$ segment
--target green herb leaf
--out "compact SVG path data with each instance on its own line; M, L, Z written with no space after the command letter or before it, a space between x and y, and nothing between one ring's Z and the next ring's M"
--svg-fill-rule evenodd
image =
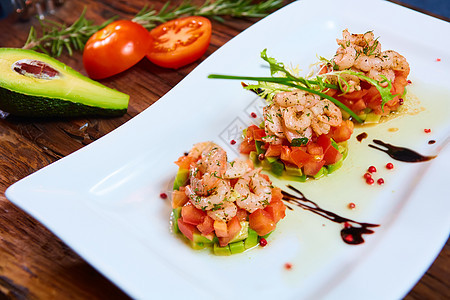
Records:
M291 142L291 146L293 147L297 147L304 146L308 143L309 139L305 137L303 138L294 138Z

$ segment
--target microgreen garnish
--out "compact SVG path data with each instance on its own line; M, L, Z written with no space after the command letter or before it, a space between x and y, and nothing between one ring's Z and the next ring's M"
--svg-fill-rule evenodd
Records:
M347 81L343 78L343 74L353 75L375 86L380 93L382 100L382 110L386 102L391 101L396 95L391 94L392 83L383 75L380 75L381 81L374 80L366 76L362 73L349 70L338 71L334 71L320 75L313 78L308 78L296 76L287 70L284 64L271 57L267 57L266 48L261 53L261 58L267 62L270 67L271 77L240 76L213 74L209 75L208 78L221 79L248 80L257 81L259 84L249 85L243 85L244 89L263 91L258 93L261 97L271 99L276 92L293 90L292 88L298 89L318 95L322 98L327 99L346 112L357 122L362 123L363 121L349 108L341 102L325 93L327 89L341 90L344 94L350 91L350 86ZM327 82L329 76L337 76L337 85ZM322 62L326 59L320 58ZM368 50L373 52L373 49Z

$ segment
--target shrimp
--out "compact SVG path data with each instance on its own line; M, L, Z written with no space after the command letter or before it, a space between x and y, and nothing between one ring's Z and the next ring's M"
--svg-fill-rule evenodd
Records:
M214 175L214 173L206 173L202 174L198 167L194 166L191 166L189 175L190 183L191 188L199 195L208 195L215 187L220 179L220 177Z
M197 162L197 164L200 170L205 173L209 173L213 174L218 177L222 177L226 170L227 155L224 149L213 143L209 146L202 152L201 157Z
M264 120L265 130L268 135L272 135L279 138L283 138L285 137L283 132L282 123L282 116L281 112L280 107L274 104L271 105L266 107L264 107Z
M410 69L409 65L405 57L404 57L395 51L392 50L382 51L381 55L383 62L383 68L389 68L395 71L400 71L398 72L404 73L403 74L405 78L409 75Z
M272 194L272 187L271 182L266 179L259 173L261 169L255 169L244 176L237 181L234 188L235 191L241 195L236 201L237 206L241 208L246 210L251 213L258 209L262 209L270 203Z
M316 103L320 100L320 97L314 94L305 91L299 90L294 91L277 93L273 98L274 103L281 107L297 106L299 105L308 108Z
M308 109L304 109L300 106L292 106L283 109L283 118L286 128L296 131L303 131L310 126L311 122L312 112Z
M334 62L339 68L339 70L343 70L352 67L355 61L357 53L355 49L351 47L340 47L337 51L335 57L333 58Z
M207 215L213 219L219 221L224 221L226 222L232 219L236 214L238 209L234 202L226 201L225 200L222 204L218 205L212 209L207 211Z
M312 112L314 116L311 121L311 128L315 131L317 135L326 134L330 131L330 126L337 126L341 124L342 120L342 114L338 107L330 101L326 99L322 99L318 104L311 108L311 112Z
M239 159L227 163L227 169L223 177L227 179L237 178L242 176L250 170L251 166L248 161Z
M185 193L189 198L192 204L197 208L203 210L210 210L222 205L224 201L230 197L231 188L228 182L224 180L219 180L212 190L211 189L207 195L199 195L195 189L191 185L187 185L185 189Z

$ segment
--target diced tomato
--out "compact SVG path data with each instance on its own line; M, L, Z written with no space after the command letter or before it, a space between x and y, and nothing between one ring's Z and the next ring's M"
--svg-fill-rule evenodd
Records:
M334 141L338 143L341 142L348 140L351 136L353 132L354 126L353 122L349 120L344 120L339 126L335 127L331 127L330 136Z
M258 126L254 125L251 125L247 128L246 135L245 139L249 141L253 141L254 139L254 132L255 130L259 130L260 128Z
M253 139L257 141L261 141L263 140L262 138L266 136L266 133L264 129L258 128L253 131Z
M244 139L240 145L240 150L239 148L240 153L244 154L248 154L252 151L256 151L256 146L254 141L247 141L247 139Z
M362 98L358 100L352 105L351 110L358 114L364 110L367 106L363 99Z
M305 152L302 148L298 147L293 147L291 152L290 155L291 161L300 168L306 163L310 161L313 161L313 156Z
M347 98L345 99L356 100L360 99L367 94L367 90L365 89L360 89L362 90L357 90L350 93L347 93L343 95L343 97Z
M335 148L332 146L330 146L324 154L324 160L326 165L328 165L333 164L337 162L342 158L342 154Z
M271 199L272 203L274 201L281 201L283 197L282 191L281 188L277 187L273 187L275 188L272 188L272 195Z
M286 214L285 213L286 207L282 201L271 201L269 205L263 209L269 213L272 219L275 223L275 224L280 220L284 218Z
M225 246L240 232L241 228L240 222L239 221L237 217L235 216L230 220L228 221L227 226L228 236L219 238L219 243L221 247Z
M181 168L184 169L189 169L190 165L192 161L192 158L190 156L184 155L182 157L181 155L175 163L177 165Z
M190 240L192 241L193 239L193 234L197 232L199 232L198 231L195 226L184 222L180 217L177 221L179 230Z
M291 148L288 146L282 146L281 150L280 159L286 162L291 162L289 163L295 164L291 157Z
M184 206L189 200L189 199L185 192L185 187L180 187L179 190L174 190L172 194L172 208L176 208Z
M307 152L313 156L322 155L324 152L321 146L318 144L314 142L311 142L307 144Z
M182 207L181 214L182 218L185 223L190 224L196 226L202 223L203 223L206 214L203 210L198 209L189 202L188 202Z
M283 147L281 144L275 145L270 144L268 148L265 153L265 156L272 157L280 157L282 151L282 147Z
M323 151L323 153L327 153L326 152L331 145L331 140L328 136L321 134L317 139L317 144L321 146Z
M239 208L236 214L237 219L240 221L247 221L248 216L248 212L244 209Z
M250 228L256 231L259 236L263 236L271 232L275 229L276 225L272 218L272 216L266 211L262 209L258 209L249 215L249 224Z
M325 163L324 159L320 161L310 161L304 164L303 169L305 175L309 176L313 176L317 174L323 166Z
M213 225L215 232L216 236L219 237L227 237L228 235L228 230L227 223L223 221L219 221L215 220Z
M197 225L197 229L203 234L201 235L207 235L213 232L214 232L214 220L210 217L207 215L206 215L202 223L201 223Z

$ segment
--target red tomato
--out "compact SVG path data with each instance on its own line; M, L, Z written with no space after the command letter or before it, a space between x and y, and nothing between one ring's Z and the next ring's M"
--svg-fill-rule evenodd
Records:
M258 209L249 215L249 227L256 231L259 236L263 236L269 233L274 230L276 226L274 221L270 213L264 210L260 209Z
M172 208L174 208L183 207L189 200L188 196L186 195L184 187L180 187L180 190L174 190L172 194Z
M222 247L226 246L240 231L241 230L241 226L239 221L237 217L236 216L227 222L227 229L228 235L225 237L219 237L219 245Z
M202 223L198 225L197 224L197 228L202 234L203 236L208 235L214 232L214 220L210 217L207 215L206 215Z
M178 224L178 227L179 229L188 239L192 241L194 233L197 233L198 231L194 225L189 224L185 223L181 218L177 220Z
M276 223L280 220L284 218L286 214L285 213L286 207L282 201L271 201L269 205L263 209L269 213L273 221Z
M278 157L281 155L283 145L274 145L270 144L265 154L265 156L269 156Z
M319 161L310 161L304 164L303 169L305 175L312 176L316 175L324 165L325 163L324 159Z
M205 216L206 218L206 214L203 210L198 209L189 202L188 202L182 207L181 214L182 218L185 223L197 226L198 225L202 223L203 223Z
M147 53L151 43L149 32L141 25L131 21L125 20L120 20L112 23L100 30L90 37L85 46L83 54L83 64L89 76L94 79L102 79L119 73L131 67L141 60Z
M248 142L245 138L241 144L239 149L240 153L244 154L248 154L252 151L256 151L256 146L254 141L252 141Z
M152 39L152 44L147 54L147 58L154 63L162 67L177 69L198 60L206 51L209 45L211 37L211 22L206 18L198 16L190 16L169 21L156 27L149 32Z

